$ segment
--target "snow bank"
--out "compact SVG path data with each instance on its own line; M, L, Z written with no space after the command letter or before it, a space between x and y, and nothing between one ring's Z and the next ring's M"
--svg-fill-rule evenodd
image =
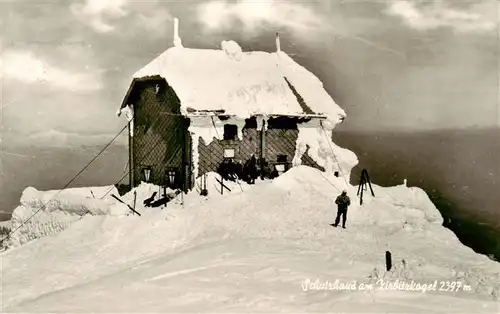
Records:
M9 221L0 221L0 228L6 228L10 229L11 227L11 222Z
M286 237L306 237L321 231L323 224L333 219L336 212L335 199L345 187L345 182L343 178L325 174L317 169L305 166L298 166L291 169L272 181L268 184L257 185L253 188L248 190L243 187L244 193L228 194L222 202L214 200L205 203L200 213L209 213L210 221L203 219L197 222L205 226L193 226L192 230L206 230L205 227L228 230L229 234L236 233L250 236L269 237L281 236ZM373 224L380 227L392 227L402 229L404 224L411 222L415 227L420 229L431 224L439 224L440 213L429 200L419 196L419 192L401 193L393 195L400 198L412 196L416 201L421 202L408 208L401 208L391 204L391 200L384 196L372 202L366 202L364 206L359 207L359 200L356 196L356 187L349 186L347 190L352 202L349 212L349 225L364 226ZM221 184L214 183L215 193ZM239 187L233 184L230 188L238 191ZM202 236L193 231L191 236L196 237ZM330 217L324 215L325 211L329 213ZM319 214L324 219L316 219ZM210 184L206 185L211 188Z
M118 205L114 199L108 196L103 200L99 199L112 187L102 188L95 188L95 193L93 188L87 188L71 189L65 190L58 194L57 191L39 191L32 187L28 187L23 192L21 198L21 205L27 208L31 208L38 209L43 207L43 211L47 212L58 211L62 211L70 214L83 215L87 213L94 215L119 215L126 214L127 210L122 205ZM118 192L114 186L109 195L113 194L118 196Z
M307 152L310 157L319 165L324 168L326 172L333 172L338 171L341 177L345 178L346 182L350 182L350 177L351 169L355 167L358 163L358 159L356 155L349 150L339 147L331 140L332 136L332 129L321 125L322 121L316 120L312 120L298 125L299 131L296 147L295 155L292 162L294 166L300 165L302 156Z
M403 188L390 189L374 186L376 197L367 198L363 206L358 206L355 187L348 187L348 195L353 199L346 230L329 226L335 216L336 209L333 203L344 183L342 179L306 166L297 166L272 181L262 182L241 192L231 193L183 208L170 206L154 215L117 217L105 216L88 216L55 237L47 237L30 245L3 253L2 304L6 312L32 312L42 308L47 312L75 312L82 308L94 312L136 312L195 311L202 308L207 312L239 312L259 305L259 311L319 312L328 311L366 312L367 307L382 313L393 312L395 307L403 312L457 312L464 309L475 313L496 311L500 281L500 265L466 248L436 220L438 212L420 191ZM363 291L305 291L300 287L306 279L314 280L371 282L381 279L388 281L399 279L418 282L459 280L470 285L472 290L460 293L444 292L410 292L385 290ZM394 270L388 273L384 270L384 254L386 250L392 251ZM402 227L408 213L417 218L421 229ZM136 190L139 199L155 190L156 186L142 184ZM386 219L386 211L402 214L379 225L373 222ZM187 290L192 292L182 297L172 291ZM401 204L413 207L407 214ZM216 174L209 174L209 181L216 178ZM140 290L142 298L135 298ZM123 198L130 203L129 195Z
M222 41L221 43L221 47L222 49L226 54L229 58L237 61L241 61L243 56L242 48L234 41L230 40L232 41Z
M9 247L16 247L32 240L45 236L55 234L63 230L86 214L95 215L123 215L127 214L129 210L122 204L117 202L109 196L112 194L118 195L118 192L114 186L107 186L103 187L81 188L66 189L61 192L57 190L47 191L39 191L32 187L26 188L23 192L20 201L21 205L14 210L10 221L13 229L20 228L12 234L8 244ZM105 195L109 190L110 192L102 201L100 198Z
M238 44L232 41L224 41L221 50L178 48L173 46L132 76L138 78L158 75L166 79L176 92L181 102L181 112L186 113L188 106L197 110L225 110L226 114L245 118L258 114L302 114L303 110L295 96L285 80L284 75L290 81L302 96L309 107L316 113L324 113L335 123L339 123L346 114L333 100L324 89L322 83L311 73L297 63L283 52L276 53L258 52L241 52ZM216 72L217 79L213 79Z

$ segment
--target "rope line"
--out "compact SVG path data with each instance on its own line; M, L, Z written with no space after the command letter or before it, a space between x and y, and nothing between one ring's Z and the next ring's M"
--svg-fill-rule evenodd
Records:
M150 150L146 153L144 157L140 159L138 163L135 164L137 165L139 164L147 158L160 142L162 140L161 136L155 143L156 144L152 145ZM130 170L126 173L119 179L115 185L119 183L127 176L131 173L131 172L136 170L136 167L129 167ZM101 200L105 198L115 187L114 185L100 198Z
M118 184L127 176L133 171L135 171L138 165L142 163L151 153L161 141L162 139L160 136L157 141L152 145L150 150L134 165L129 163L129 171L122 176L115 184L116 185ZM179 116L186 117L182 114L165 112L160 112L156 117L153 122L149 128L151 128L157 124L159 120L162 115ZM156 97L161 97L162 101L160 105L166 105L169 100L167 96L158 94L148 90L145 90L145 92ZM99 199L102 199L108 195L112 191L115 186L114 185ZM136 117L134 112L132 119ZM130 186L132 189L132 182L130 182Z
M61 189L53 196L41 207L37 210L29 217L24 221L15 229L10 231L7 236L0 240L0 244L3 244L4 241L10 238L11 235L22 227L26 224L37 214L41 211L46 208L49 203L72 183L96 160L120 135L128 126L130 122L122 128L104 148L90 161Z
M334 154L334 150L330 142L331 142L331 139L329 139L323 126L321 122L321 127L323 131L324 135L327 140L329 146L332 152L332 154L338 166L340 172L346 184L346 187L350 186L349 185L345 176L343 173L342 169L338 160L335 153Z
M325 175L322 175L324 174L320 171L321 176L331 185L332 185L340 194L341 190L329 180L328 179Z

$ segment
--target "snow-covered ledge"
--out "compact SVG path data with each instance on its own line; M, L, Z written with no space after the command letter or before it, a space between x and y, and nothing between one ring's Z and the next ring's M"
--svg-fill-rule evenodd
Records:
M298 125L299 131L296 147L295 155L292 162L293 166L297 166L301 164L301 159L309 146L308 154L318 165L324 168L326 172L332 173L338 171L345 178L347 182L350 182L350 177L351 171L359 162L357 156L351 151L337 146L332 140L332 132L335 125L327 120L322 120L314 119Z

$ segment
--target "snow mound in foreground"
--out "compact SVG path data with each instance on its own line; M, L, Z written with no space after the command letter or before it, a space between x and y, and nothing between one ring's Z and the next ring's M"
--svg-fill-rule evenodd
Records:
M108 195L114 194L118 194L116 188L106 187L80 188L67 189L60 192L58 190L46 191L39 191L32 187L28 187L23 191L20 202L22 204L13 211L11 219L11 224L12 230L16 230L9 239L8 244L9 247L16 247L32 240L46 236L55 234L63 230L86 214L95 215L122 215L127 214L128 210L125 205L118 203ZM110 189L111 191L103 200L99 199L106 194Z
M191 225L188 229L189 237L194 238L204 237L215 229L227 236L244 234L248 236L265 237L273 237L277 236L298 238L311 236L323 231L324 222L333 222L336 212L335 199L346 186L345 179L326 174L317 169L305 166L298 166L291 169L274 180L269 184L261 184L251 188L242 193L230 194L225 197L222 202L215 200L210 200L204 203L203 207L197 209L197 214L191 221ZM355 187L349 186L348 191L352 204L349 210L349 225L366 227L373 224L380 227L402 228L406 224L410 224L413 228L422 229L430 224L439 225L443 222L439 212L428 199L422 196L423 191L416 188L391 191L393 199L406 199L407 207L403 207L385 194L377 192L375 200L365 195L365 205L360 207ZM374 189L382 189L375 185ZM274 210L267 210L270 206Z
M453 234L439 225L435 208L418 192L410 192L405 188L387 189L375 186L375 198L367 196L363 207L357 204L355 186L347 189L352 201L346 230L329 226L337 212L333 202L344 182L341 178L329 177L314 168L300 166L290 170L269 184L257 184L246 188L243 193L231 193L223 197L209 198L202 203L183 207L170 205L155 214L142 216L87 216L54 237L46 237L18 249L3 252L2 303L7 312L31 312L42 309L46 312L74 312L83 309L94 312L154 312L177 311L235 312L258 307L265 312L290 311L320 312L325 311L362 312L368 309L381 313L394 312L394 308L404 312L495 312L500 282L500 265L463 246ZM399 279L419 282L440 281L462 281L470 285L470 290L459 292L414 292L385 290L365 291L304 291L301 284L309 280L375 283L381 279L388 281ZM412 227L402 227L407 219L403 214L378 224L373 223L387 219L386 211L403 210L401 203L412 205L411 213L417 218ZM392 251L394 270L387 273L384 268L384 254L386 250Z

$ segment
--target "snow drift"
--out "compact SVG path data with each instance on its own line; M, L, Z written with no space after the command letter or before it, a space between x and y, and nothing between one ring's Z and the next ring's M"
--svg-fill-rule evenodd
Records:
M13 211L11 219L11 226L13 230L19 228L10 238L8 242L8 247L15 247L23 244L27 242L41 237L55 234L63 230L86 214L95 215L123 215L128 213L128 208L110 197L111 194L119 195L115 187L105 186L107 187L79 188L75 188L67 189L61 192L57 190L49 191L39 191L32 187L28 187L23 191L20 202L21 204ZM109 192L109 193L103 200L99 199Z
M281 310L314 312L327 311L359 312L368 310L372 312L459 311L494 313L498 311L499 265L463 246L453 234L441 226L438 211L419 189L374 187L376 197L367 197L364 206L356 205L355 187L349 187L348 192L353 199L346 230L333 228L328 225L334 218L335 210L332 204L343 185L343 180L308 167L300 166L290 170L272 182L262 182L222 197L209 198L197 203L186 194L183 204L170 202L166 209L143 216L87 216L57 235L40 239L27 246L2 253L3 269L3 308L7 311L33 312L37 309L46 312L76 312L80 311L133 312L198 311L216 312L255 309L268 312ZM377 284L378 280L461 281L470 287L468 291L446 292L433 291L421 292L383 290L363 291L349 291L303 290L304 281L323 280ZM387 249L393 253L393 270L385 272L384 253ZM388 218L387 213L400 212L399 216ZM144 195L148 195L147 185L143 185Z

